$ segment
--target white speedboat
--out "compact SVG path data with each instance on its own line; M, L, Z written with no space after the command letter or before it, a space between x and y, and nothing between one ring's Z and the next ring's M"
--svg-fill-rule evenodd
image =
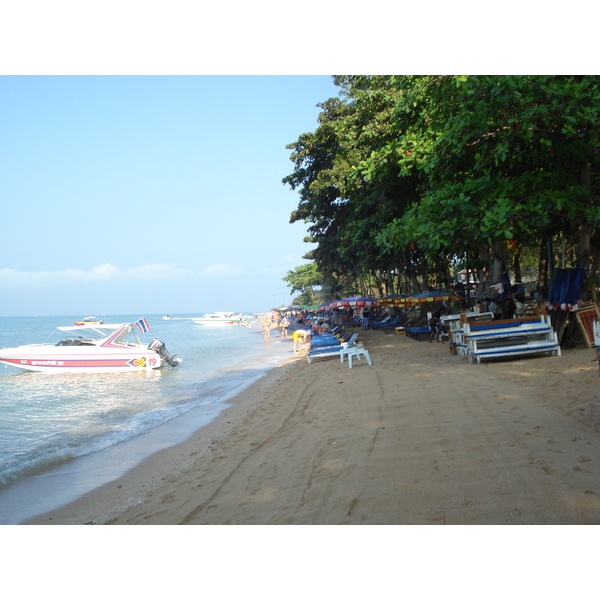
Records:
M216 312L214 313L207 313L202 316L204 317L195 317L190 320L200 325L217 326L238 325L243 318L243 316L232 312Z
M174 367L181 363L181 358L170 354L160 340L155 339L148 345L141 342L135 332L136 325L145 334L150 328L145 318L134 323L114 324L89 324L72 327L57 327L57 330L69 333L68 337L54 345L49 343L29 345L0 349L0 363L28 371L51 372L106 372L147 371L161 367L166 363Z

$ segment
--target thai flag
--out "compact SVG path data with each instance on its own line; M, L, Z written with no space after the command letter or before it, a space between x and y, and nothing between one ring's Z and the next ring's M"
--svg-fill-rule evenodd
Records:
M146 333L146 332L150 331L150 327L145 317L144 317L135 323L140 329L142 333Z

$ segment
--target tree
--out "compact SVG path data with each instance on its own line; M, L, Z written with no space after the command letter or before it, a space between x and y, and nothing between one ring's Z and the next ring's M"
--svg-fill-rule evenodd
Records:
M311 254L323 275L337 281L347 281L347 287L383 295L394 291L392 272L399 270L405 253L382 253L375 240L382 226L395 215L401 215L405 204L414 199L415 185L407 178L399 179L397 166L391 162L387 166L391 172L373 181L366 177L355 167L393 137L392 117L401 90L386 77L351 76L334 78L341 91L342 98L328 100L319 106L323 109L319 117L319 126L314 133L301 135L297 142L288 146L293 152L291 158L295 166L294 172L282 181L300 192L300 201L297 210L291 214L291 223L301 219L308 224L312 242L317 242L317 247Z
M310 305L316 303L316 299L315 288L322 284L322 276L318 271L316 263L311 262L306 264L298 266L292 271L288 271L287 275L283 279L291 288L291 294L297 292L301 292L300 297L293 299L297 303Z
M310 239L317 245L310 255L325 280L367 292L392 293L405 285L416 291L433 280L450 284L450 263L462 260L479 271L482 283L496 283L508 267L519 273L521 256L539 255L542 276L553 255L557 239L600 281L600 207L598 200L600 164L600 96L598 76L342 76L333 78L340 89L340 97L323 102L316 132L302 134L290 148L295 171L283 181L300 192L300 202L290 221L304 220L309 226Z
M438 251L447 253L474 252L484 257L489 250L493 265L490 277L496 283L505 266L507 241L521 246L561 232L568 234L576 227L580 233L580 257L591 254L592 235L600 216L597 203L600 100L597 77L503 77L444 77L430 80L428 90L427 118L415 136L423 139L416 157L408 157L402 151L410 141L401 137L388 151L405 170L409 164L429 175L429 189L412 209L385 229L379 239L383 247L417 239L420 246L430 253Z

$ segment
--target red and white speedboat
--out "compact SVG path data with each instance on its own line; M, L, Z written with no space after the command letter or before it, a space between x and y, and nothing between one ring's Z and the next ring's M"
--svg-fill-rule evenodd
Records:
M55 372L103 372L147 371L161 367L166 363L174 367L181 363L181 358L170 354L160 340L156 339L148 345L143 344L137 336L135 330L136 326L144 333L151 329L144 317L135 323L113 324L89 324L71 327L56 327L60 331L69 333L70 336L54 345L46 343L21 346L13 348L0 349L0 362L26 371Z

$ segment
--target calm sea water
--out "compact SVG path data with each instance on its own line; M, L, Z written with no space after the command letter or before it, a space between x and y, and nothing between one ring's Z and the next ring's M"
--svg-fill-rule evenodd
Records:
M138 337L148 343L155 337L164 342L169 352L178 354L184 360L177 368L165 367L151 372L100 374L75 373L53 374L23 372L15 368L0 366L0 523L14 521L2 512L10 511L11 501L2 502L7 490L23 480L78 458L91 455L106 456L109 450L148 436L154 430L179 417L185 422L187 415L194 415L193 426L212 421L226 405L226 400L292 355L292 344L280 338L276 329L268 342L263 340L261 322L257 321L250 327L204 327L185 319L164 320L161 316L146 316L152 331ZM60 333L52 334L56 327L70 324L81 316L70 317L0 317L0 348L43 342L51 335L49 342L61 340ZM105 323L133 322L141 316L103 316ZM168 445L182 441L191 433L185 426L169 437ZM123 469L133 466L125 461ZM112 475L121 475L118 468Z

